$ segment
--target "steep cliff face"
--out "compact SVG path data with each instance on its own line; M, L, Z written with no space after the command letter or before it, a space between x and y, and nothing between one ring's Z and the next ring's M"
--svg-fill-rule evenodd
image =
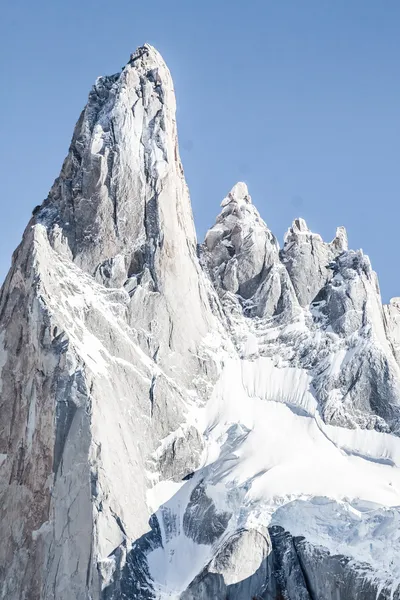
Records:
M1 576L3 597L95 597L113 569L109 556L127 539L136 539L148 529L149 510L145 494L154 469L166 470L166 477L178 471L182 477L197 466L203 442L197 431L184 421L189 405L200 400L213 376L213 361L202 353L202 340L219 326L209 306L207 285L199 269L190 203L177 148L174 95L169 71L155 49L145 46L136 52L120 75L98 79L74 132L69 154L47 200L30 222L1 293L2 364L1 465L2 520ZM159 460L152 458L152 452L172 433ZM179 446L180 465L174 454ZM209 368L207 382L202 373Z
M165 63L153 47L146 45L133 54L121 74L97 79L76 127L67 158L45 202L30 221L2 289L0 299L0 597L8 600L231 599L339 600L399 598L400 562L400 454L399 423L400 387L398 302L383 308L376 276L362 251L348 251L346 232L339 228L333 241L327 244L298 218L289 229L282 250L253 204L245 183L237 183L222 202L221 211L202 244L197 245L188 193L178 152L173 84Z

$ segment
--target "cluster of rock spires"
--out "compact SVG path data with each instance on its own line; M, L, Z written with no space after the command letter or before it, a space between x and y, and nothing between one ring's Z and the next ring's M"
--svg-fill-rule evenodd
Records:
M381 448L379 456L341 446L339 452L373 464L382 474L397 472L400 393L400 300L382 306L376 275L363 251L348 251L346 232L340 227L330 244L309 230L303 219L297 219L287 233L282 250L255 208L244 183L237 183L222 203L222 210L202 245L197 245L189 196L178 151L173 84L165 63L153 47L146 45L135 52L121 74L98 78L77 124L66 160L45 202L33 216L18 247L0 296L0 598L10 600L83 600L162 599L386 600L400 598L400 586L393 574L399 561L382 574L373 563L359 561L355 553L331 553L327 535L317 543L299 523L293 532L276 515L295 497L282 495L271 510L248 500L248 493L260 473L251 473L242 486L230 473L251 433L246 424L228 419L216 452L210 440L225 418L207 420L210 398L214 396L230 359L245 369L258 364L271 366L271 377L264 391L248 395L288 406L296 419L312 418L323 431L368 432ZM300 401L291 377L308 377L309 387ZM312 415L303 398L311 388L317 407ZM311 507L313 501L299 488L298 500ZM387 508L374 507L376 523ZM395 500L390 505L390 518L396 522ZM283 372L289 386L276 383Z

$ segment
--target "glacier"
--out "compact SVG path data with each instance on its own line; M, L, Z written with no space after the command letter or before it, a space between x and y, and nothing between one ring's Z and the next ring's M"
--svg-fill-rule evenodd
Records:
M11 600L397 600L400 593L400 298L383 306L377 278L365 253L349 249L346 230L340 226L331 242L326 242L299 217L288 230L282 248L256 209L245 183L238 182L222 201L219 214L201 244L197 242L189 196L178 148L175 95L171 75L160 54L148 43L133 53L121 73L98 78L75 128L68 154L45 202L33 213L0 294L0 598Z

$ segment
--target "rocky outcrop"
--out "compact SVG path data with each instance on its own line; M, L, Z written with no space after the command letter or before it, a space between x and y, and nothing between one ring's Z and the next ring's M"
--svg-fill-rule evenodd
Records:
M236 296L247 316L269 317L285 313L289 319L297 305L295 294L289 277L279 258L279 245L275 237L268 228L253 205L245 183L238 182L221 204L222 210L214 226L206 233L205 244L206 261L213 281L222 296L227 292Z
M326 549L312 546L303 538L296 538L294 544L303 570L306 574L311 597L320 600L335 600L339 598L347 599L354 598L361 598L365 600L397 600L400 596L400 587L396 581L381 582L376 580L370 565L366 564L357 564L348 557L341 555L331 555Z
M216 598L222 598L232 600L241 600L245 598L275 598L276 594L272 563L271 546L269 536L267 532L262 533L255 530L243 530L236 533L220 548L213 559L195 579L181 596L181 600L210 600Z
M285 243L281 253L281 259L289 274L299 302L301 306L306 306L312 302L331 277L330 263L338 256L347 249L347 234L343 227L338 228L334 240L330 243L325 243L319 235L311 232L308 228L303 218L295 220L285 236Z
M215 278L223 288L230 292L237 293L244 299L251 298L259 287L264 275L278 260L279 247L276 239L270 232L253 205L245 183L237 183L221 204L223 209L214 226L207 233L205 240L206 246L210 253L210 262Z
M285 600L290 600L295 598L298 600L311 600L312 596L310 595L302 565L300 562L296 547L292 536L280 526L272 526L269 531L271 537L273 552L273 571L276 581L277 593Z
M388 340L390 342L393 353L398 364L400 364L400 298L392 298L389 304L383 306L385 321L385 327Z
M335 407L339 410L336 415L329 415L329 409L325 411L326 419L339 424L351 425L351 419L360 426L365 426L367 422L379 430L391 430L398 431L399 415L400 374L390 342L386 335L385 318L380 296L376 275L372 270L369 259L360 251L349 251L341 253L332 264L332 278L319 294L315 304L323 316L328 327L342 339L346 340L346 345L349 349L340 371L335 378L335 383L342 391L342 398L345 399L346 407ZM326 384L326 379L323 384L326 391L332 386L333 382ZM326 406L322 398L321 405Z

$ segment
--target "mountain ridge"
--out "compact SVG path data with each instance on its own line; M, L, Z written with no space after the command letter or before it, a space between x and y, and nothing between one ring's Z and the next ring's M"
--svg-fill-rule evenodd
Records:
M255 207L244 182L237 183L221 203L221 211L202 243L197 244L189 195L178 150L173 83L167 67L156 49L146 45L135 51L120 74L97 79L75 129L68 155L47 199L30 220L0 295L1 386L0 439L0 577L2 598L38 600L209 599L213 598L310 600L385 599L400 597L399 529L400 481L399 401L400 397L399 309L396 300L383 307L376 275L363 251L348 250L346 231L341 227L330 244L308 230L304 219L295 219L281 247Z

